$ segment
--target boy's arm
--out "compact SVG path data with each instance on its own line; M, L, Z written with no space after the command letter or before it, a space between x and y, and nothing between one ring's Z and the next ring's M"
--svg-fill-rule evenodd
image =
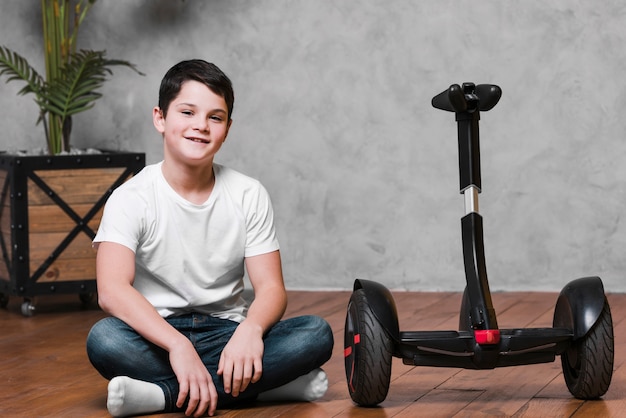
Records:
M263 337L268 329L281 319L287 305L287 298L283 280L280 254L278 250L273 252L251 257L245 259L246 267L250 281L254 290L255 297L248 311L247 317L238 327L223 351L219 363L218 374L222 375L226 393L231 393L234 397L246 389L249 384L258 381L262 375Z
M165 350L169 353L170 362L179 382L180 389L177 404L180 408L188 396L190 402L185 414L199 416L208 410L210 416L214 414L217 404L217 393L210 375L200 359L190 341L163 319L146 298L132 286L135 273L135 254L128 248L120 244L109 242L100 242L98 249L96 262L97 274L98 302L103 310L126 323L142 336Z

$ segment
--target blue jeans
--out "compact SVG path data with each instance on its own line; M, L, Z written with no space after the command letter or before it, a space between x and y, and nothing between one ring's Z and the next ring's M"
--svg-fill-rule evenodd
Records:
M259 393L281 386L321 366L330 358L333 346L333 336L331 328L325 320L316 316L302 316L281 321L273 326L264 336L263 372L260 380L250 386L236 398L224 392L222 379L217 374L217 366L222 351L239 324L230 320L221 319L202 314L188 314L165 319L175 328L190 340L210 373L218 393L218 407L222 408L237 402L255 399ZM178 381L170 365L167 352L145 339L124 322L114 317L109 317L101 320L94 325L87 338L87 353L91 362L103 377L110 379L116 376L128 376L132 378L157 384L164 391L166 403L165 412L185 410L175 405L179 390Z

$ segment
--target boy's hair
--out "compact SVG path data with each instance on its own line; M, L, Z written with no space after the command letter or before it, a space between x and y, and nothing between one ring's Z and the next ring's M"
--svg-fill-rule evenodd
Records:
M230 119L232 114L234 102L234 94L231 81L216 65L199 59L195 59L180 62L169 69L163 78L160 86L158 106L162 111L165 118L170 104L176 97L179 93L184 82L191 80L197 81L205 85L214 93L224 98L228 109L228 118Z

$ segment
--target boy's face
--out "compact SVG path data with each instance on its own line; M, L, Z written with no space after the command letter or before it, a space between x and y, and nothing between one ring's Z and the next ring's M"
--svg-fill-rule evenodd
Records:
M166 158L174 159L181 163L193 165L211 163L227 136L231 122L228 118L228 109L224 98L216 94L203 84L196 81L191 80L184 82L178 95L170 104L165 118L162 111L157 107L153 110L153 122L156 129L163 135Z

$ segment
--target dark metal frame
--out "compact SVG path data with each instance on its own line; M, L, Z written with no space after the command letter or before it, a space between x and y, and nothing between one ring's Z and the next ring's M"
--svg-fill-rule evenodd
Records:
M11 242L6 242L4 234L0 233L0 247L2 254L1 262L5 263L10 277L0 277L0 294L6 299L10 294L29 298L38 295L60 293L71 293L88 294L96 291L95 277L81 280L46 282L38 283L38 280L53 262L58 258L77 235L84 233L92 240L95 236L95 231L87 225L103 206L113 190L145 166L145 153L106 151L98 154L43 156L22 156L7 154L0 154L0 171L7 171L7 177L1 189L0 202L1 208L10 203L10 214ZM34 272L30 272L28 201L28 179L32 180L60 208L74 221L75 225L41 265ZM45 170L65 170L73 168L126 168L123 172L98 199L84 216L79 215L44 181L35 172ZM8 223L0 219L4 226Z

